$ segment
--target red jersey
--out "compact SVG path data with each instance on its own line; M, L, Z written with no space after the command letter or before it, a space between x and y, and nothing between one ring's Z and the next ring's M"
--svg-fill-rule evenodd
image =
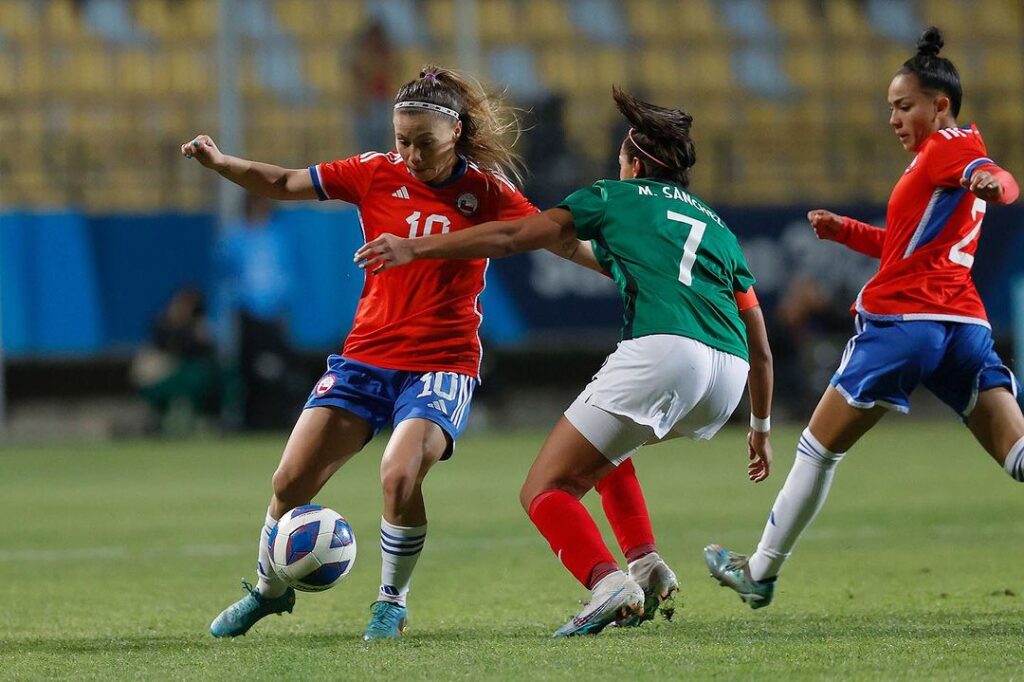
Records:
M483 314L478 299L485 286L486 259L467 260L421 260L375 275L366 274L354 321L341 353L346 357L385 369L413 371L450 371L478 378L482 352L478 331ZM386 233L413 238L461 230L486 221L516 219L538 211L505 177L482 170L472 163L461 159L450 180L436 185L415 180L398 154L370 152L342 160L310 166L309 172L320 200L335 199L356 204L366 242Z
M879 269L861 291L851 310L869 319L884 320L938 320L988 325L986 311L970 274L987 203L959 185L962 178L968 178L980 167L994 165L987 155L985 144L977 128L972 127L940 129L927 138L893 190L888 205L884 231L846 218L838 240L857 250L881 259Z

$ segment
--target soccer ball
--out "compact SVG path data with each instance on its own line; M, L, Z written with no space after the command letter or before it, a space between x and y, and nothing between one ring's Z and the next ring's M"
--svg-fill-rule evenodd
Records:
M344 517L331 509L311 504L295 508L283 515L269 536L268 541L271 566L275 573L290 586L300 591L315 592L327 590L342 579L352 568L356 555L356 542L352 529Z

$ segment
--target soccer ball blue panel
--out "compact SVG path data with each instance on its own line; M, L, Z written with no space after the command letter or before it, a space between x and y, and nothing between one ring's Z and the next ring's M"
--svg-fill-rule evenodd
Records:
M317 505L305 505L291 510L282 516L268 538L272 569L288 584L298 590L313 592L326 590L342 579L353 567L356 554L356 541L351 528L346 520L334 510Z

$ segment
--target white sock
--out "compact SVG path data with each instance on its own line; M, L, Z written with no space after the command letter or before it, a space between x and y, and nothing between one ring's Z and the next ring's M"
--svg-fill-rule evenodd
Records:
M264 525L261 531L260 536L257 570L257 589L263 597L272 598L278 597L286 591L287 585L274 572L270 563L270 559L268 542L270 533L276 526L278 521L271 516L268 508Z
M425 541L427 525L414 527L396 526L381 518L381 553L382 557L381 578L378 600L396 603L405 606L413 571Z
M824 448L811 433L809 428L803 431L796 452L794 464L775 502L756 551L749 560L750 573L754 580L759 581L775 577L790 554L800 535L815 517L825 501L835 473L835 466L842 458L845 453L833 453Z
M1015 480L1019 482L1024 482L1024 437L1021 437L1011 448L1004 462L1004 468L1009 475Z

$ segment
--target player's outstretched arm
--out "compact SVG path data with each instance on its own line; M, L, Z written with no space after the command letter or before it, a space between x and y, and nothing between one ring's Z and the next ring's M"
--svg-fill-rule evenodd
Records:
M766 423L770 417L773 391L773 360L761 307L757 305L740 311L740 316L746 326L750 364L748 387L751 409L751 416ZM770 424L764 423L763 427L754 428L752 418L752 427L748 434L748 476L751 481L758 482L765 480L769 476L772 460L772 450L769 438L770 432Z
M498 258L528 251L551 247L576 234L570 211L556 208L515 220L486 222L457 232L414 238L402 238L392 234L385 234L363 245L354 255L354 260L361 268L374 274L406 264L417 259L453 259Z
M556 255L579 265L605 275L610 276L602 267L594 255L592 244L588 241L580 240L574 234L555 245L546 248Z
M202 165L217 171L224 177L250 191L272 199L281 200L313 200L318 198L312 180L307 169L286 169L275 165L252 161L224 154L218 148L210 136L202 134L181 146L181 153L186 158L194 158Z
M853 250L874 258L880 258L884 241L885 231L881 229L845 216L841 216L823 209L816 209L809 212L807 216L809 222L819 239L835 241L843 244Z

